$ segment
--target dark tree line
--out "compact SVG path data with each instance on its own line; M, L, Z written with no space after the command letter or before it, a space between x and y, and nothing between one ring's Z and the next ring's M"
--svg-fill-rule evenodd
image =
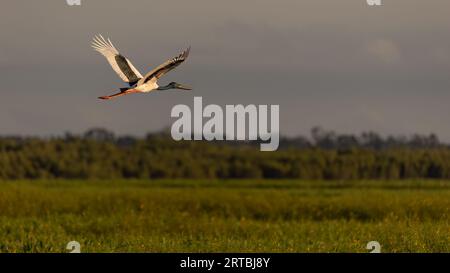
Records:
M144 138L125 136L116 137L113 133L102 129L93 129L80 136L67 133L64 137L50 138L36 138L6 137L0 138L0 179L35 179L58 178L80 179L95 178L100 179L123 178L279 178L306 179L394 179L427 178L446 179L450 178L450 148L439 141L436 136L388 137L384 138L375 133L364 133L358 136L350 135L341 135L318 128L314 128L310 139L302 137L281 140L280 150L273 152L260 152L257 143L227 142L186 141L175 142L165 133L151 134Z
M419 149L437 148L446 146L445 144L441 143L435 134L425 135L416 134L409 137L402 136L398 137L393 136L383 137L374 132L363 132L360 136L349 134L338 134L333 131L325 130L319 127L314 127L311 131L311 141L304 137L300 137L288 139L284 139L281 143L281 147L292 147L301 148L316 147L324 149L335 149L364 148L379 150L397 148L408 148Z

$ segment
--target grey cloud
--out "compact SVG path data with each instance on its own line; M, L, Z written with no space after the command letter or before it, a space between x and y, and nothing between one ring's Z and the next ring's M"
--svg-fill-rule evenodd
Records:
M4 2L0 11L0 73L2 82L0 108L0 133L55 134L69 130L79 132L93 126L103 126L120 133L142 134L148 131L161 129L171 124L170 111L172 106L179 103L192 104L193 95L202 95L206 103L280 104L281 133L291 135L308 132L310 127L318 125L341 131L354 132L371 129L394 134L435 132L450 141L450 130L444 117L449 116L450 58L449 1L385 0L384 7L368 8L363 1L295 0L213 1L202 0L178 1L107 0L83 1L82 7L67 7L63 1L10 1ZM90 39L98 32L110 36L114 43L140 70L145 71L173 56L187 45L192 45L192 54L188 62L163 78L163 82L175 80L195 86L190 94L158 94L125 98L109 103L97 101L97 96L109 93L123 85L101 57L89 48Z

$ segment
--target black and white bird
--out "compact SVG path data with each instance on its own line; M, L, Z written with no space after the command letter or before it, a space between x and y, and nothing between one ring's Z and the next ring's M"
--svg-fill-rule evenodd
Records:
M189 55L190 47L176 57L169 60L160 65L148 73L144 76L138 71L128 59L119 53L119 52L112 43L110 39L106 39L101 35L97 35L92 42L92 47L106 58L113 69L123 81L129 84L129 87L120 89L120 92L112 95L98 97L106 100L133 93L147 93L152 91L173 89L190 90L192 88L175 82L172 82L165 86L159 86L157 82L160 78L170 71L178 66L186 60Z

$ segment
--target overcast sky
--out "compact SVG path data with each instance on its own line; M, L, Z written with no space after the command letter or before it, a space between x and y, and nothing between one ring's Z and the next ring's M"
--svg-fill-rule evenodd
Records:
M1 81L0 118L0 134L54 135L66 132L80 133L91 127L105 127L119 134L141 134L171 126L170 112L173 106L180 103L192 105L194 96L202 96L205 104L280 104L280 132L285 135L309 134L310 128L317 125L344 133L359 133L366 130L372 130L385 134L437 133L443 140L450 141L450 0L384 0L383 7L368 7L365 0L270 0L231 0L223 1L201 0L178 1L110 0L83 0L80 7L69 7L64 0L5 0L0 8L0 77ZM175 81L193 86L193 92L164 92L126 96L112 101L99 101L97 97L115 92L124 85L101 56L90 48L90 40L97 32L111 38L115 45L143 73L177 54L189 44L193 47L188 61L162 79L162 83Z

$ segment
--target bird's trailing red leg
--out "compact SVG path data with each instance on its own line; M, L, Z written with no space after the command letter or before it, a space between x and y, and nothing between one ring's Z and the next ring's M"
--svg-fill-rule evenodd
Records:
M133 89L130 89L128 90L111 95L106 96L102 96L98 98L100 99L107 100L115 98L121 96L133 93L140 93L141 91Z

